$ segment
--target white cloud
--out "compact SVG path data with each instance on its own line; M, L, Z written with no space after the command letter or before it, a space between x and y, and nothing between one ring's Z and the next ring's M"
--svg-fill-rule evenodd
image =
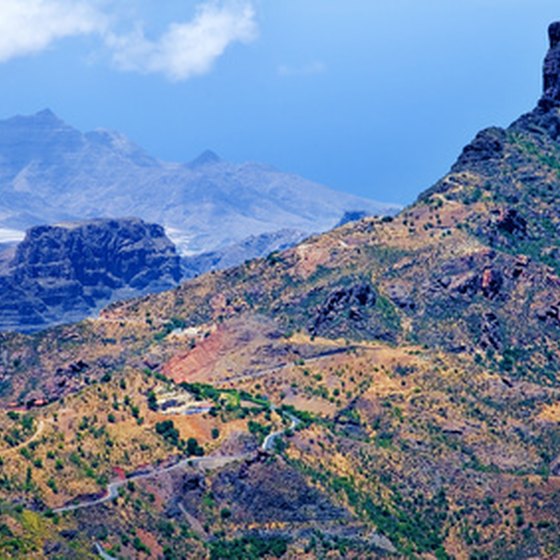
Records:
M97 11L91 3L73 0L0 0L0 62L4 62L14 58L39 52L50 46L55 41L66 37L89 34L104 31L106 24L106 19L104 15Z
M0 63L16 58L42 52L58 40L68 37L97 34L108 50L116 67L122 70L144 73L159 73L174 81L179 81L209 72L215 62L232 43L250 43L257 35L258 28L252 0L204 0L196 8L195 15L191 21L171 23L159 38L153 39L146 36L141 23L129 34L113 31L117 25L120 29L126 23L122 17L122 4L113 0L0 0Z
M181 81L210 71L214 63L233 42L249 43L257 36L256 13L249 1L239 1L219 2L211 0L198 6L193 21L171 24L163 35L156 40L147 39L141 27L131 34L123 36L111 35L107 38L107 44L113 51L113 60L120 69L145 73L161 73L173 81Z
M322 74L327 71L327 66L324 62L316 61L311 63L300 66L281 65L277 68L277 72L279 76L285 77L296 76L309 76Z

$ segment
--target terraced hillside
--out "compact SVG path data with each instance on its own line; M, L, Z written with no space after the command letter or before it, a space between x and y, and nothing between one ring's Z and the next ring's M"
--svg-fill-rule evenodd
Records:
M205 275L169 292L108 307L98 319L32 336L4 335L1 339L2 461L0 476L2 554L8 558L93 558L101 552L121 558L335 558L516 559L560 557L560 448L560 278L558 274L560 165L560 77L551 70L560 64L560 23L550 29L551 47L545 66L545 93L537 108L506 130L485 130L466 148L451 172L396 218L367 218L305 241L293 249L227 271Z

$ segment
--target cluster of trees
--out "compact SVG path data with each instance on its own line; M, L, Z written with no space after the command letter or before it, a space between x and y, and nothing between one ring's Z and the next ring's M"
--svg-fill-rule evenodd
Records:
M185 441L181 439L180 434L172 420L165 420L156 424L155 428L157 433L164 439L172 445L183 451L190 456L200 456L204 455L204 451L195 438L191 437Z
M16 425L10 429L8 433L4 437L4 439L12 448L24 442L26 438L32 434L34 427L34 420L32 416L28 415L21 415L13 411L9 411L7 415Z

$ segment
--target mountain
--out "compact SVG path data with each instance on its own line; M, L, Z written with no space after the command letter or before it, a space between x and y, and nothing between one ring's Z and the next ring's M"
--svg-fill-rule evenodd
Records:
M31 226L74 220L104 217L115 218L132 215L162 225L184 255L220 249L249 237L288 228L310 233L327 230L335 225L346 210L365 210L374 214L395 212L398 207L337 192L297 176L280 172L269 166L252 163L239 164L227 163L209 150L187 165L158 161L119 133L104 130L82 133L63 122L48 109L32 116L19 116L0 122L0 228L24 230Z
M251 236L244 240L218 250L187 257L183 257L182 262L183 278L188 279L212 270L221 270L229 268L251 259L266 257L275 252L284 250L295 245L308 236L304 233L296 230L283 229L272 233L266 233L256 236Z
M309 238L293 248L225 271L208 273L167 292L109 306L96 320L53 329L32 337L14 334L0 335L0 387L2 446L0 481L0 542L6 558L88 557L95 551L125 558L300 558L551 559L560 557L560 290L558 205L560 186L560 25L550 26L550 48L545 63L544 93L537 107L506 129L485 129L466 147L449 173L396 217L370 217Z
M351 222L360 220L370 215L364 211L346 211L342 217L336 225L337 228Z
M93 314L112 301L137 296L144 293L161 291L176 286L181 277L179 259L174 246L166 236L161 226L146 223L138 219L96 220L31 228L22 242L11 253L11 258L0 258L0 330L15 330L30 332L55 324L74 322Z
M146 223L139 219L101 219L30 228L22 243L0 243L0 331L35 332L51 326L78 321L94 315L110 302L129 299L142 294L156 293L176 286L181 279L193 278L211 270L222 270L254 258L264 257L293 246L306 237L304 233L293 230L281 230L273 233L250 237L243 241L216 251L180 258L173 243L169 240L161 226Z

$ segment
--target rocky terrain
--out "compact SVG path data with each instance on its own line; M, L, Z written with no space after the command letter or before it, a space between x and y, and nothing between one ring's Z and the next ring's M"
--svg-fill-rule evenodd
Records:
M160 226L146 223L138 219L97 220L31 228L18 246L0 253L0 330L13 330L29 332L54 324L74 322L93 314L112 301L164 290L175 286L181 278L180 261L175 248Z
M483 130L465 149L449 173L396 217L370 217L309 238L293 248L225 271L208 273L167 292L109 306L95 319L30 336L7 334L0 336L1 465L0 470L0 545L5 558L94 558L101 553L117 558L253 559L384 558L487 560L554 559L560 557L560 280L558 262L560 163L560 23L550 27L551 47L545 62L545 90L537 108L507 128Z
M252 258L264 257L293 246L306 237L304 233L293 230L281 230L275 233L252 236L243 241L218 250L180 259L180 267L177 266L178 257L174 244L168 239L160 226L146 224L139 219L99 220L71 222L54 226L37 226L30 229L23 243L9 242L0 244L0 284L4 290L0 297L0 331L34 332L54 325L73 322L92 316L110 302L129 299L138 295L159 292L177 285L181 279L193 278L209 271L226 269Z
M104 130L82 133L65 123L50 111L46 110L31 116L18 116L0 122L0 229L22 231L32 226L102 217L119 218L132 215L162 225L184 255L219 250L254 235L269 234L288 228L308 233L324 231L334 226L345 211L366 211L374 214L394 213L399 207L341 193L291 174L284 173L266 165L254 163L233 164L207 151L190 163L170 163L157 160L119 133ZM237 264L252 256L248 253Z

